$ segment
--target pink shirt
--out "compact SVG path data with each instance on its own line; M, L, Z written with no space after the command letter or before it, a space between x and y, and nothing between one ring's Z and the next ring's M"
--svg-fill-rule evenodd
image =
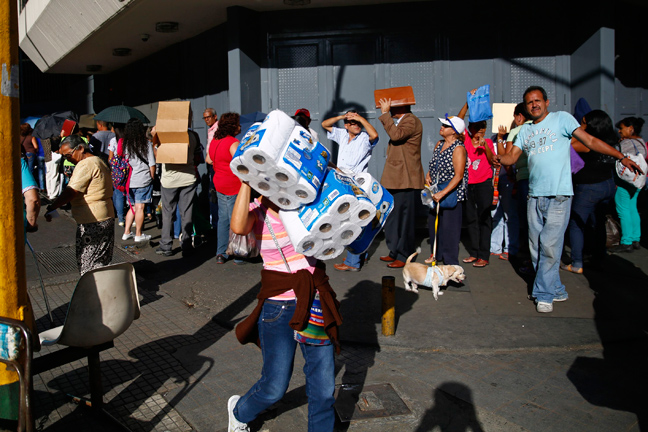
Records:
M468 163L468 184L474 184L481 183L493 177L493 170L487 158L486 150L482 147L475 148L471 139L466 132L466 138L464 144L467 151ZM486 143L494 155L495 153L494 146L491 139L485 139Z

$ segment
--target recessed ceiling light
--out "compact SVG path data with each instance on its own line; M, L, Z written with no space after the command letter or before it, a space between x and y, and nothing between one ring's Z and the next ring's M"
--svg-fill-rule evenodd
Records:
M132 51L130 48L115 48L112 53L114 57L115 56L130 56Z
M179 29L179 23L177 22L157 22L156 25L156 32L165 33L170 33L177 32Z

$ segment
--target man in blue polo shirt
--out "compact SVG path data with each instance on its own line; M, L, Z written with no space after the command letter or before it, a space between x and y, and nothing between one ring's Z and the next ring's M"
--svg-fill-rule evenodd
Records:
M529 194L527 203L529 232L529 245L531 257L536 273L532 294L536 301L536 311L543 313L553 312L553 301L564 301L568 299L568 295L559 277L559 267L563 244L564 235L569 219L573 193L571 177L570 146L572 135L592 150L621 160L624 166L640 173L639 167L621 153L605 143L585 132L571 115L565 112L548 113L549 102L546 91L542 87L532 86L526 90L523 97L525 106L532 122L521 127L510 153L496 156L495 160L505 165L513 165L524 150L527 155L530 175L529 180Z

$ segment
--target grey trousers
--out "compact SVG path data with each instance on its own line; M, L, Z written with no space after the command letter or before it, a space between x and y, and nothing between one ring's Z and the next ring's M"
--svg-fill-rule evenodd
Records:
M195 182L193 185L176 188L169 188L161 187L162 216L163 222L161 233L160 248L163 250L171 250L173 242L173 217L176 211L176 207L179 207L182 230L182 250L184 251L192 248L193 225L192 221L193 201L196 188Z

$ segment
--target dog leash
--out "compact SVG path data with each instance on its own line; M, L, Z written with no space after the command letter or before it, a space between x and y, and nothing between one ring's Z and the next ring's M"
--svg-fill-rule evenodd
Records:
M437 240L438 230L438 224L439 218L440 206L437 205L436 211L435 226L435 235L433 247L432 259L431 266L435 267L437 262L436 257Z

